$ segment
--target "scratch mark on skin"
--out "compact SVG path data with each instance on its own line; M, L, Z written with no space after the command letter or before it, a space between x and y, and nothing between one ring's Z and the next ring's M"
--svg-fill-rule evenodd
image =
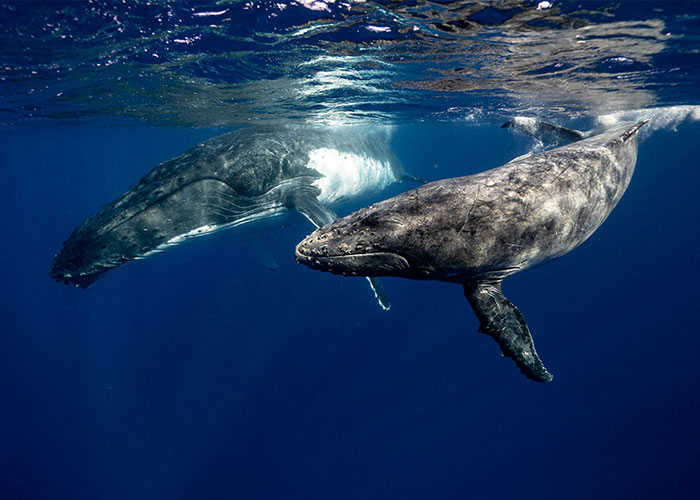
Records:
M477 188L476 193L472 202L471 206L463 224L459 232L463 232L467 226L468 223L472 212L476 203L478 200L479 195L481 187L481 185L478 185Z
M556 175L552 181L552 183L556 182L573 164L574 163L571 163L564 168Z
M397 217L387 217L386 220L386 222L394 224L402 227L405 225L403 221Z

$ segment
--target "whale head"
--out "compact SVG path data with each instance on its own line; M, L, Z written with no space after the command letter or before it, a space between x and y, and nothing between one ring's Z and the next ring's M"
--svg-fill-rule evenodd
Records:
M461 283L473 270L470 262L465 260L463 236L460 232L461 218L456 212L463 209L460 181L448 179L431 183L359 210L315 231L296 246L296 261L314 269L347 276L389 276L423 280L435 280Z
M145 257L177 243L190 236L208 233L220 226L222 221L200 201L213 198L214 193L223 194L227 188L225 184L207 180L200 180L186 186L176 186L157 197L150 196L146 199L140 195L138 186L114 202L104 207L99 213L83 222L71 235L55 258L49 272L54 279L83 288L90 286L106 272L131 260Z
M240 195L228 184L216 179L199 178L188 184L164 182L155 188L148 182L143 190L139 185L102 209L99 213L83 222L72 234L55 257L49 273L57 281L83 288L87 288L108 271L132 260L144 258L196 237L210 234L216 231L283 215L285 209L274 190L267 196L253 198Z
M432 271L430 249L426 249L424 242L430 228L415 222L422 219L421 204L405 203L401 196L362 209L316 230L297 245L295 254L297 262L314 269L347 276L390 276L420 279L435 279L430 276Z

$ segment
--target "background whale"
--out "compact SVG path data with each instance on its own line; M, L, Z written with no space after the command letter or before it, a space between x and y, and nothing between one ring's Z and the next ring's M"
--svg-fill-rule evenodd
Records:
M350 276L390 276L460 283L481 324L480 330L495 338L506 356L512 357L523 373L534 381L552 381L552 376L539 359L523 315L500 291L503 278L567 253L585 241L602 224L625 192L633 173L637 155L637 131L645 122L618 126L600 134L548 151L512 161L501 167L473 175L433 182L358 211L317 230L297 245L297 261L314 269Z
M70 236L54 259L49 274L57 280L80 287L88 287L107 272L127 262L145 257L190 239L224 229L259 224L281 224L289 211L298 211L318 227L333 221L337 216L327 207L379 191L394 182L409 178L389 146L386 130L355 127L332 129L305 127L255 127L236 130L205 141L179 156L158 165L135 186L82 223ZM382 306L388 308L388 303L375 280L369 280Z

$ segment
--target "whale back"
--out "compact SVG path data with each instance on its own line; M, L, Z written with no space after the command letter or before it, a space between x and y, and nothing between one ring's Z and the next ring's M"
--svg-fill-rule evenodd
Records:
M308 259L309 265L340 274L380 276L387 275L411 278L463 282L492 274L501 278L565 254L585 241L604 221L621 198L632 176L636 160L638 123L614 128L596 136L519 160L478 174L433 182L360 210L317 231L299 245L299 250L314 253L321 249L321 259Z
M637 152L637 130L641 124L629 124L590 138L507 164L499 168L462 179L468 200L465 218L459 233L465 250L463 263L480 274L490 271L500 272L505 275L537 265L567 253L586 241L606 219L622 197L633 175Z

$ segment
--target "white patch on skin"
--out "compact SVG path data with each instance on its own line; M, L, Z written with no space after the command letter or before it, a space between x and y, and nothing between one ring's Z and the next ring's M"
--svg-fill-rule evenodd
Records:
M320 148L309 152L310 162L306 165L325 176L312 183L321 190L318 200L323 204L328 205L350 198L354 198L380 191L393 183L398 181L390 163L373 158L327 148Z

